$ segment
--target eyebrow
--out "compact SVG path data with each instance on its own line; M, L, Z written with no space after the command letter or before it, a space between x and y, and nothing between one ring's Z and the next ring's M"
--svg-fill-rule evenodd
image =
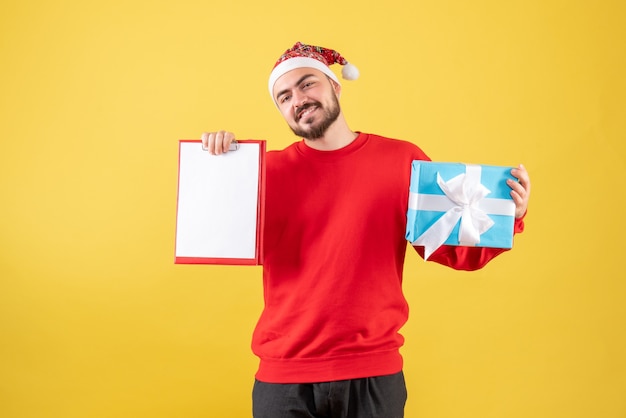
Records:
M310 74L306 74L299 79L298 80L294 85L294 86L298 86L299 85L305 80L310 77L315 76L315 74L311 73ZM277 99L284 94L288 93L290 89L288 88L286 88L276 94L276 99Z

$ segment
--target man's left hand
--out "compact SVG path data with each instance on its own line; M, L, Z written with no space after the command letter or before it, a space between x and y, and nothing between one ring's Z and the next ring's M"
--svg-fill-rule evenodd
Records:
M512 190L511 190L510 194L516 206L515 217L520 218L524 216L527 210L531 188L531 184L528 172L524 166L521 163L518 167L511 170L511 174L519 180L517 182L511 179L507 180L507 183Z

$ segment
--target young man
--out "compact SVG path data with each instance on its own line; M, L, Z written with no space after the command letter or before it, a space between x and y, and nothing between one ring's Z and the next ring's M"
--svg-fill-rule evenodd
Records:
M341 85L329 66L337 62L354 75L355 70L335 51L298 43L279 58L270 76L269 88L273 101L294 133L304 139L280 151L268 152L266 162L266 204L263 277L265 307L254 332L252 346L260 361L253 392L253 413L256 418L299 417L326 417L391 418L403 416L406 392L399 349L404 339L398 332L408 318L408 307L402 292L402 273L406 247L405 233L411 161L429 159L419 147L409 142L353 131L349 128L339 105ZM444 246L433 252L430 260L458 269L477 270L505 250L488 248ZM520 182L508 182L516 208L515 232L522 232L531 184L527 171L521 165L511 172ZM235 137L231 132L202 133L203 146L214 154L225 153ZM415 248L423 257L423 247Z

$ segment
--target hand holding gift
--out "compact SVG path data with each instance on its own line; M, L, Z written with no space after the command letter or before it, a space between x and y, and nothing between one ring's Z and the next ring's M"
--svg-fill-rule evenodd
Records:
M454 163L442 163L423 161L413 161L412 167L406 237L413 245L424 246L425 260L441 245L474 246L501 248L512 248L514 219L523 217L527 209L530 189L530 181L526 169L521 165L515 168Z
M527 210L531 187L529 175L525 167L521 163L518 167L511 170L511 174L519 180L515 181L511 179L507 179L507 183L512 190L510 194L516 206L515 217L520 218L524 216Z

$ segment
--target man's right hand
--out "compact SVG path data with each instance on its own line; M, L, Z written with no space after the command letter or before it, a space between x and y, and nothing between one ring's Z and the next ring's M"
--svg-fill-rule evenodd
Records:
M201 137L202 145L203 149L207 151L213 155L217 155L228 152L230 145L235 139L235 135L231 132L221 131L215 132L208 132L202 133Z

